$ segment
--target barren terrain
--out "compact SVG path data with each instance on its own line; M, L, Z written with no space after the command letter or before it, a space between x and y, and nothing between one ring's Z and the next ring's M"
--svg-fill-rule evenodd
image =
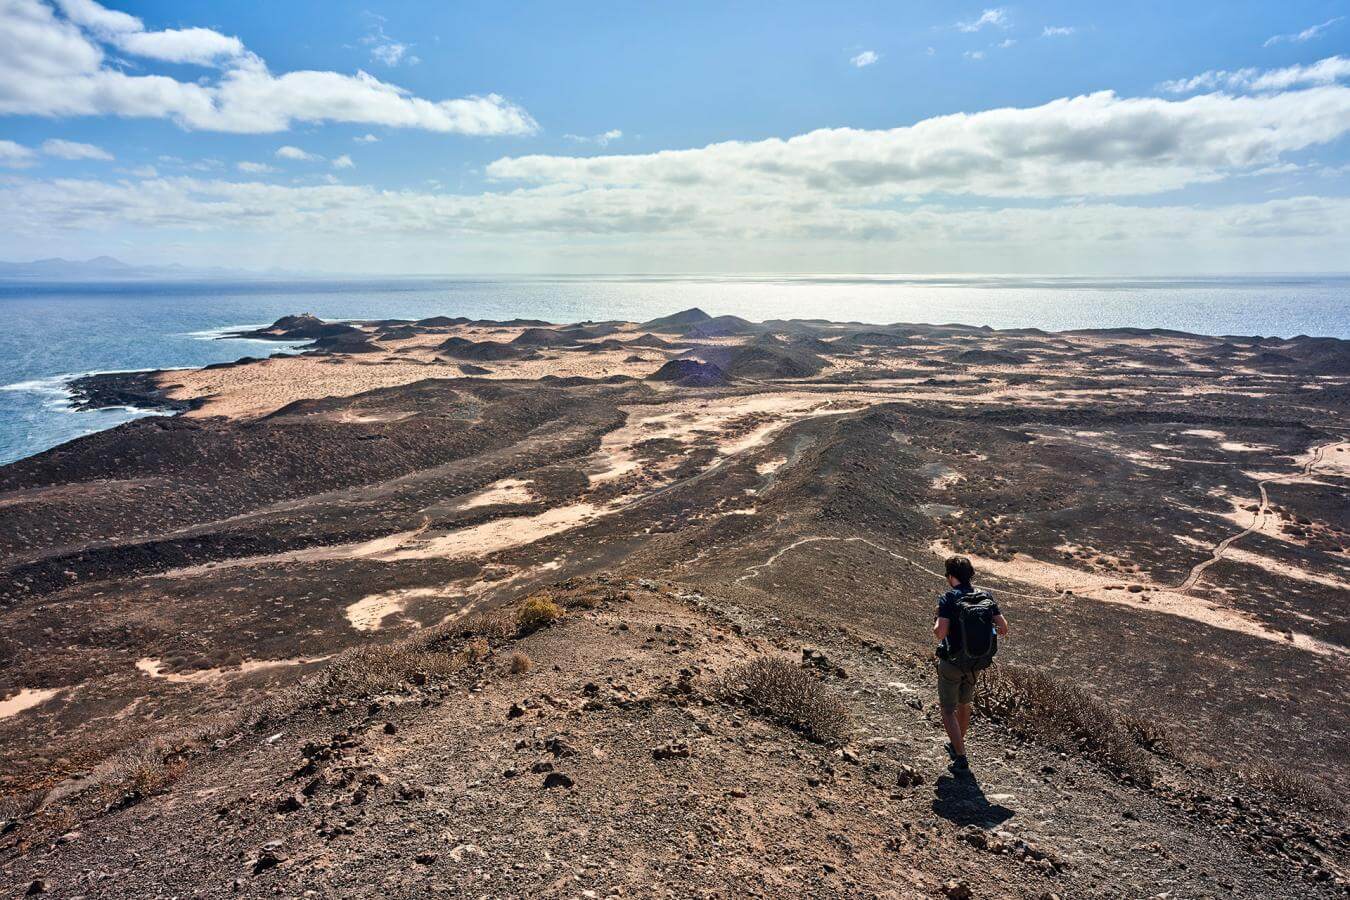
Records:
M1055 333L949 326L747 321L693 310L645 323L327 322L296 315L251 336L315 340L309 352L210 368L87 379L81 402L169 406L180 415L142 419L0 468L0 885L67 896L245 895L394 896L960 896L1027 896L1345 896L1343 809L1327 805L1350 758L1350 503L1350 342L1127 330ZM999 659L1016 699L979 708L970 779L947 774L927 657L942 555L967 553L1015 627ZM847 733L826 739L726 691L728 672L768 656L788 660L848 707ZM1065 688L1091 724L1061 736L1040 729L1019 671ZM548 597L562 617L508 628L482 628L483 614ZM1124 756L1100 748L1115 733L1133 735Z

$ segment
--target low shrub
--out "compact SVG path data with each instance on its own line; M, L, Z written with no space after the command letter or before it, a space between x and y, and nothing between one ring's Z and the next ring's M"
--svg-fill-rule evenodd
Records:
M478 637L470 640L466 646L466 651L467 659L470 664L477 664L487 659L491 654L491 648L489 642L484 638Z
M512 654L510 661L509 670L511 674L524 674L529 672L533 667L533 663L530 657L525 653L521 651L517 651Z
M508 608L497 608L471 614L454 627L455 633L467 637L482 637L492 641L508 640L517 636L519 629L515 610Z
M144 800L167 792L182 774L186 767L186 756L190 749L181 742L167 737L150 739L116 754L99 767L94 778L100 783L103 796L116 808L131 806Z
M851 731L851 715L848 705L839 695L793 663L780 657L760 657L750 662L737 665L714 685L714 692L720 699L744 703L754 711L800 732L812 740L827 744L845 743Z
M1154 721L1127 715L1120 718L1121 723L1129 734L1138 745L1151 753L1161 756L1175 756L1174 748L1169 735L1163 727Z
M563 609L551 600L544 597L529 597L520 607L516 616L516 620L522 632L529 634L541 628L550 626L564 616Z
M998 665L986 671L976 698L976 708L985 716L1008 727L1014 734L1035 739L1061 750L1085 753L1099 760L1109 771L1146 785L1152 782L1153 773L1150 757L1135 739L1126 723L1111 709L1099 700L1074 686L1063 683L1043 672L1014 665Z
M1334 813L1341 817L1345 817L1347 805L1344 799L1334 794L1321 783L1286 768L1267 763L1257 763L1238 768L1237 776L1243 786L1278 802L1294 804L1301 808Z

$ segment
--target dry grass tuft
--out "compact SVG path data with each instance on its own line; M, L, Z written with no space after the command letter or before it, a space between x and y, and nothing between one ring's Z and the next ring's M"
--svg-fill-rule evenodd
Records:
M1016 734L1036 739L1064 751L1074 751L1092 755L1114 774L1146 785L1152 783L1153 771L1150 757L1133 735L1127 723L1101 701L1074 686L1065 684L1040 671L1013 665L998 665L986 671L975 704L982 714L1005 725Z
M528 634L541 628L550 626L562 618L564 614L563 609L551 600L545 597L534 596L526 599L517 612L516 620L522 632Z
M850 708L839 695L793 663L779 657L761 657L736 666L714 685L714 693L722 699L743 702L753 710L800 732L813 740L827 744L845 743L852 730Z
M517 651L512 654L510 661L509 668L510 674L524 674L529 672L533 667L533 662L527 654L521 651Z

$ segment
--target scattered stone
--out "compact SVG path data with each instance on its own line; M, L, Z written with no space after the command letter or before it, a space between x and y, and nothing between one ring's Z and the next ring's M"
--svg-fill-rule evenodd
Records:
M552 771L547 774L542 784L543 788L548 789L557 787L572 788L575 783L573 779L565 774L557 771Z
M49 892L49 887L48 882L44 879L39 878L30 882L25 893L30 896Z
M691 758L692 752L688 744L681 742L672 742L659 746L652 749L652 755L657 760L664 760L676 758Z
M911 765L902 765L897 772L897 786L904 788L917 786L924 783L924 775Z
M305 805L307 801L304 795L299 793L287 795L279 799L276 804L276 810L281 813L290 813L298 811Z
M383 729L384 733L390 735L397 733L398 727L392 721L388 721L384 724Z
M415 862L421 865L428 866L436 862L438 858L438 854L431 852L425 852L415 856Z
M525 715L526 711L525 708L518 703L513 703L508 710L507 716L508 720L518 718Z
M973 896L971 889L965 881L953 879L945 883L942 889L944 896L951 900L970 900Z
M263 845L259 854L252 867L253 874L258 874L268 869L273 868L288 860L289 856L282 848L283 842L279 840L272 840Z

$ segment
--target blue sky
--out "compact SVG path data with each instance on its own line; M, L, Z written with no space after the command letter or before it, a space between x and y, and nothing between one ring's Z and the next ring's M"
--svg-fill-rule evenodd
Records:
M1031 4L855 3L97 3L92 0L0 0L0 258L116 256L131 261L345 272L950 272L1147 273L1344 270L1350 242L1350 3Z

